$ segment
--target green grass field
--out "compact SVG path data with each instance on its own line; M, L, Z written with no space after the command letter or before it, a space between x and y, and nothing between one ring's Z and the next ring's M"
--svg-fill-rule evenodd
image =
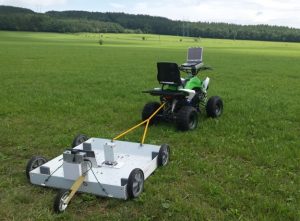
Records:
M66 34L11 32L0 31L0 38L0 220L300 220L300 190L300 139L300 44L267 42L203 39L196 41L192 38L146 35L103 34L103 45L99 45L99 34ZM170 164L146 180L144 193L137 199L130 201L101 198L86 194L77 194L65 213L58 215L53 213L52 206L56 190L30 185L25 176L26 162L34 155L41 155L50 159L58 155L71 144L74 136L80 132L94 137L111 138L140 121L143 104L157 99L140 91L158 86L156 79L156 61L185 62L187 47L197 45L204 46L204 62L213 67L215 71L203 73L202 78L208 75L211 79L209 95L220 95L224 101L224 115L218 119L208 119L203 111L198 128L190 132L178 132L172 124L161 124L151 127L145 143L158 144L169 143L172 153ZM139 143L142 128L123 139Z

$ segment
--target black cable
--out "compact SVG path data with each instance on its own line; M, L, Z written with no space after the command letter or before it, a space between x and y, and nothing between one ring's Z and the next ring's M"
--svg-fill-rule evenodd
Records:
M86 161L90 163L89 167L91 167L83 174L85 175L91 170L97 182L104 193L108 196L109 196L108 192L106 190L100 182L96 176L92 168L92 162L88 159L83 160ZM63 164L62 164L57 168L45 179L44 184L49 181L49 180L55 172L63 166Z
M45 179L44 184L49 181L49 180L55 172L63 166L63 164L62 164L57 168ZM59 162L61 160L60 158Z
M91 170L97 182L104 193L108 196L109 196L108 192L106 190L100 182L96 176L92 168L92 162L88 159L83 160L86 161L87 161L91 163L90 166L90 168L87 172L86 170L86 174L89 170Z
M92 169L92 163L89 159L85 159L83 160L90 163L90 168L82 174L85 176L88 172L89 171Z

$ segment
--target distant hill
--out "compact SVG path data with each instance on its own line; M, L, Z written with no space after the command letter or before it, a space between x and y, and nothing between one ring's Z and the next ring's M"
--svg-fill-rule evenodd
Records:
M23 13L34 14L35 12L29 9L17 7L9 6L0 6L0 15L3 14L18 13Z
M70 19L66 18L55 18L50 15L42 13L37 13L32 11L28 9L21 8L8 6L0 6L0 30L23 31L55 32L63 33L70 32L68 33L83 32L93 32L98 33L102 32L117 33L122 33L126 30L120 25L116 23L100 21L101 20L94 20L78 19L74 18Z
M261 25L240 25L224 23L195 22L177 21L171 20L166 18L146 15L136 15L121 13L108 13L80 11L51 11L44 13L36 13L28 9L6 6L0 6L0 30L11 30L57 32L89 32L104 33L108 32L113 33L146 33L170 35L187 36L198 38L201 37L227 39L260 40L267 41L277 41L300 42L300 29L279 26Z

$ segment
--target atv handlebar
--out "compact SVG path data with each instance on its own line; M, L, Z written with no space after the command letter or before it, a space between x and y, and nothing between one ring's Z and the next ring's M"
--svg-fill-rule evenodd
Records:
M213 70L213 68L209 66L203 66L198 69L204 71L207 70Z
M194 66L188 67L188 68L183 66L179 66L179 70L184 72L194 74L192 75L197 75L199 71L213 70L213 68L209 66L202 66L197 68Z

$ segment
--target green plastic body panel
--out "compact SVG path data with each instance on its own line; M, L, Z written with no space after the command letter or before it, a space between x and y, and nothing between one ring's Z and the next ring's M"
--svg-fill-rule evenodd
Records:
M201 89L202 87L203 81L201 80L196 76L193 76L192 75L188 76L185 80L186 80L186 83L184 89L190 89L192 90L198 88L196 89ZM178 90L178 86L168 85L166 89L168 90L172 90L174 91Z
M191 90L196 88L201 89L202 87L203 82L196 76L195 76L191 78L187 81L187 82L184 88L187 89L191 89Z

